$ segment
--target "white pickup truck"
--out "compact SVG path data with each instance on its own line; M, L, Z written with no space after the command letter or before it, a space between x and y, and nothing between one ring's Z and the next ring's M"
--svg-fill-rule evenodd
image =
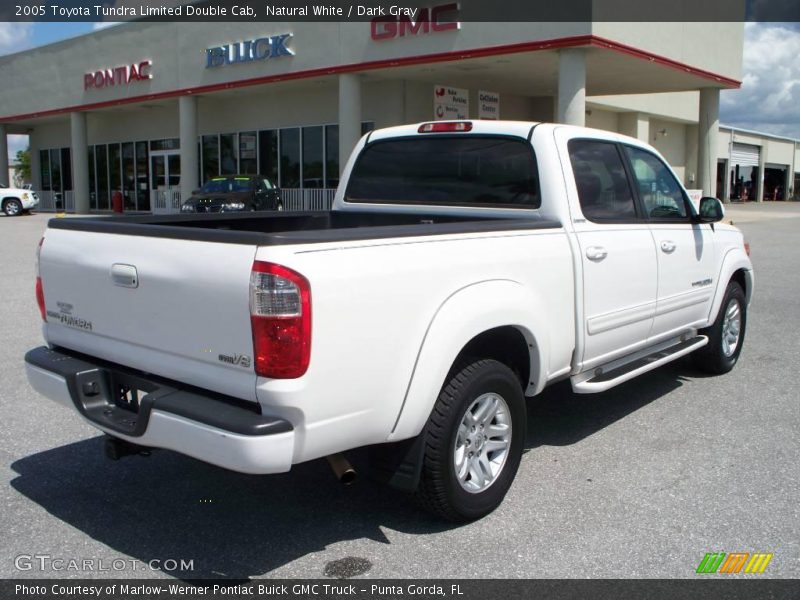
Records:
M371 445L379 474L395 486L412 491L424 506L453 521L479 518L499 506L519 467L525 438L526 402L551 383L569 378L576 393L600 392L692 352L700 368L719 374L731 370L740 355L753 285L752 267L741 232L724 223L720 201L704 197L697 211L665 160L645 143L613 133L553 124L457 121L418 124L374 131L362 138L351 155L330 213L267 213L52 219L40 245L36 289L47 345L26 355L29 383L45 396L76 409L90 423L108 435L107 450L114 458L143 447L170 449L228 469L252 474L283 473L298 463L328 456L341 472L342 451Z

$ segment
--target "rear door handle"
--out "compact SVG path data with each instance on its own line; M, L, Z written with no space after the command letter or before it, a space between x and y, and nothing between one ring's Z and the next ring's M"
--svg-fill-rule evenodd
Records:
M589 260L596 261L601 261L607 257L607 251L604 247L596 246L591 246L586 249L586 256Z
M668 254L674 252L676 248L676 244L673 241L666 240L662 241L660 246L662 251Z

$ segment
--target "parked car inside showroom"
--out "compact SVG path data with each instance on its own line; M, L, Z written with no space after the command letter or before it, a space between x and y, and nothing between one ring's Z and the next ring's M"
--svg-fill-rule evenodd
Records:
M39 198L37 194L31 190L13 187L6 187L0 183L0 207L7 216L18 216L38 206L39 202Z
M283 205L279 189L266 177L259 175L229 175L211 178L185 202L182 204L181 211L206 213L271 210L283 210Z

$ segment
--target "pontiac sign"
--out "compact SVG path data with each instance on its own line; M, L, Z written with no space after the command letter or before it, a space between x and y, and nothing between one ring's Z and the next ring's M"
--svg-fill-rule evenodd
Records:
M152 63L149 59L138 63L120 66L108 69L101 69L84 75L84 90L93 89L99 89L109 87L127 85L133 82L153 79L150 70Z
M284 56L293 56L295 52L286 45L293 36L290 32L286 34L278 35L231 43L206 49L206 68L214 68L226 65L278 58Z

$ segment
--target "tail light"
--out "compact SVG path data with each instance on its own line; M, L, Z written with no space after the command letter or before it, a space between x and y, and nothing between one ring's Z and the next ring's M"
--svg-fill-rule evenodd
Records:
M291 269L272 263L257 261L252 266L250 289L250 308L256 372L260 376L279 379L299 378L308 370L311 346L311 301L310 286L307 279Z
M435 122L422 124L418 129L418 133L429 133L452 132L467 132L471 131L473 126L471 122L465 121L458 121L454 122Z
M41 249L45 238L41 238L36 251L36 278L35 293L37 302L43 321L47 321L42 281L40 275L39 265L40 261Z
M749 242L745 241L744 242L744 249L746 253L746 254L749 258L751 254L751 251Z

